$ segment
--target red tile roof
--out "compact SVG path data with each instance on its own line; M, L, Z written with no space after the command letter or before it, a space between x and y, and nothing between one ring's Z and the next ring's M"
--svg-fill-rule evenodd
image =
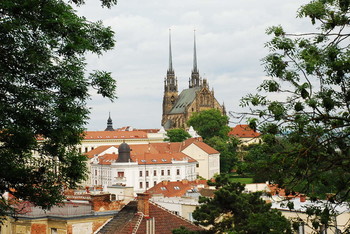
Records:
M250 125L238 125L234 127L233 127L229 133L227 134L230 136L235 136L241 138L253 138L261 136L259 135L261 134L253 130L248 126Z
M134 130L147 132L148 133L157 133L161 130L159 129L134 129Z
M198 141L193 143L194 144L200 148L204 151L209 154L219 154L219 152L213 148L203 142L201 142Z
M157 184L153 187L147 190L147 194L148 193L152 195L157 195L161 194L165 197L180 197L185 195L188 190L196 188L200 185L206 187L207 187L207 181L205 180L199 180L191 181L183 180L181 181L176 181L172 182L168 181L163 181Z
M153 144L140 144L138 145L130 145L131 151L130 155L131 161L136 162L140 165L149 164L171 164L173 160L178 161L187 160L192 163L197 162L197 161L182 152L178 152L174 150L170 150L168 151L161 147L154 147ZM103 154L99 156L99 164L104 165L109 165L117 160L118 156L117 152L114 154ZM102 153L112 147L118 148L120 146L100 146L95 149L90 151L86 154L90 159L94 157L94 155L98 155ZM166 145L168 144L164 143Z
M116 145L102 145L104 146L100 146L84 154L88 156L89 159L90 157L90 159L94 157L94 155L98 155L102 153L112 147L118 148L118 146Z
M147 220L154 218L155 222L155 234L171 234L173 229L177 229L183 226L192 231L204 231L204 229L183 218L160 206L155 204L156 203L149 202L149 217L143 216L138 227L137 226L137 221L141 218L140 213L135 212L135 210L130 207L131 209L127 208L133 203L131 202L124 207L122 211L113 218L119 220L117 224L113 226L114 233L123 234L128 234L133 232L131 231L136 231L135 233L139 234L143 234L147 233L146 226ZM117 219L120 214L126 217L125 212L132 214L133 211L133 217L128 219Z
M183 160L184 158L188 158L190 162L196 162L194 159L181 152L183 150L193 143L195 145L204 151L209 154L218 154L219 152L203 142L200 141L196 138L190 138L183 142L176 142L172 143L168 142L160 143L138 144L129 145L131 149L131 159L134 161L138 160L139 164L143 164L142 160L146 160L146 164L156 164L152 160L156 160L157 164L162 163L169 163L169 160L173 159L176 160ZM102 153L112 147L118 148L120 145L103 145L105 146L100 146L86 153L86 154L90 159L97 155L104 154ZM166 159L167 161L162 160Z
M84 137L85 140L89 140L112 139L142 139L147 138L147 133L143 131L86 131Z
M189 230L194 231L202 231L206 230L181 217L169 211L162 207L157 205L154 203L150 202L149 207L149 218L154 218L155 220L155 233L160 234L172 234L172 230L180 228L181 226L185 227ZM136 233L138 234L142 234L146 233L146 222L147 218L144 217Z

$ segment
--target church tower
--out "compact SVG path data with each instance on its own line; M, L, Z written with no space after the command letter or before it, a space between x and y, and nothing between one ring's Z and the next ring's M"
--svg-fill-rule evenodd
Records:
M192 71L191 76L189 79L189 88L200 87L202 86L202 82L199 75L199 71L197 67L197 63L196 46L196 41L195 30L194 32L194 48L193 63L193 67Z
M170 111L173 107L178 97L178 86L177 79L175 76L175 74L172 63L172 59L171 40L171 32L169 28L169 68L168 68L166 77L164 79L164 86L163 107L163 116L169 113Z
M111 120L110 111L109 113L109 117L107 121L107 129L106 127L105 131L115 131L113 127L112 118Z

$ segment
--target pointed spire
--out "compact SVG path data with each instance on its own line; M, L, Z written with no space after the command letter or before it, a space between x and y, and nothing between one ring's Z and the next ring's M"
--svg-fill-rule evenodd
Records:
M196 36L195 32L196 32L194 29L194 50L193 65L193 72L197 72L197 62L196 47Z
M112 120L110 115L110 111L109 113L109 117L107 121L107 129L106 127L105 131L114 131L113 126Z
M172 57L171 42L171 29L169 29L169 67L168 72L173 72Z

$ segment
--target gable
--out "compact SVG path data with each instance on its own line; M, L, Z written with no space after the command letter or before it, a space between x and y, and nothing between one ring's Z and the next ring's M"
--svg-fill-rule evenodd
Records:
M181 152L187 151L187 149L198 149L204 152L209 155L214 154L219 154L219 152L205 143L200 141L193 141L193 142L181 150L184 150Z
M183 90L178 97L178 98L174 106L171 110L169 114L177 114L184 113L187 106L193 102L195 100L197 91L200 90L200 87L194 87L196 88L191 88Z

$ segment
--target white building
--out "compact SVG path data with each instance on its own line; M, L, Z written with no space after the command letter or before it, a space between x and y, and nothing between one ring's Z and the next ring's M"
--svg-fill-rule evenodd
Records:
M294 198L287 201L294 204L293 205L294 208L290 210L286 205L286 201L284 200L280 201L278 196L276 200L274 195L271 200L272 200L272 208L280 210L285 217L291 220L296 221L301 221L299 227L298 234L304 234L319 233L323 234L330 233L348 233L349 229L350 212L349 203L343 202L345 203L338 204L332 203L328 201L321 200L313 202L304 198L306 197ZM330 225L327 227L320 225L319 229L315 230L313 227L312 222L315 216L308 216L307 211L307 207L316 207L322 210L326 208L333 212L333 216Z
M184 153L178 152L160 152L150 144L146 145L132 145L130 150L129 144L123 143L118 146L105 146L99 147L88 153L91 160L91 185L101 185L104 187L115 185L134 187L134 193L142 192L163 180L174 181L186 179L189 180L194 180L196 177L196 166L198 162Z

